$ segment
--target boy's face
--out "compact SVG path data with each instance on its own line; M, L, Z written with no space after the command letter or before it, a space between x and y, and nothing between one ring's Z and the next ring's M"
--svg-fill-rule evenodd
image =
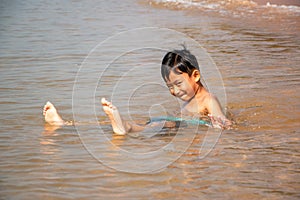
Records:
M200 78L200 74L198 70L195 70L190 77L187 73L177 74L172 71L170 72L169 76L169 80L166 81L166 83L168 87L171 94L176 97L184 101L188 101L195 96L195 93L198 89L200 87L198 83L196 82L198 82Z

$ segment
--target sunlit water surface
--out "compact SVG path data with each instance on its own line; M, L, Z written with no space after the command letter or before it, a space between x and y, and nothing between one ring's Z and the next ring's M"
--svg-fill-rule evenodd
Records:
M56 1L3 1L0 6L0 75L1 79L0 108L1 112L0 149L1 154L0 173L0 199L194 199L299 199L300 178L299 173L299 119L300 70L299 65L299 7L288 7L248 5L244 7L240 3L216 6L216 1L202 1L203 4L189 5L174 4L163 1L140 2L135 0L115 1L92 1L86 2L73 0L68 2ZM115 61L116 68L110 68L103 76L98 87L95 91L95 113L100 123L95 125L90 121L96 117L83 109L75 114L86 121L77 122L80 129L76 126L67 126L56 130L44 124L41 107L49 100L56 105L64 119L73 121L72 102L73 88L77 73L84 59L95 46L109 37L122 31L149 26L169 28L183 33L199 42L209 53L217 65L223 79L227 96L227 109L234 117L236 124L232 130L223 131L216 145L206 158L199 157L207 127L187 127L183 130L167 130L154 137L144 137L139 135L121 136L114 135L106 117L98 104L101 97L111 98L113 88L115 101L121 112L135 120L146 121L150 114L160 113L163 109L155 104L165 100L164 108L172 110L179 107L163 85L146 85L140 88L144 80L162 83L159 72L159 65L151 65L159 62L164 52L149 49L144 51L133 51ZM192 145L176 160L159 172L142 174L121 172L112 168L110 164L126 171L136 167L136 163L128 161L126 158L114 159L117 155L115 149L122 149L130 153L145 153L158 150L169 144L177 134L177 142L184 143L196 129ZM112 157L108 165L96 159L87 149L92 148L106 159ZM122 74L122 66L131 64L137 69L126 75ZM176 157L178 152L171 148L163 157ZM108 47L100 59L110 55L113 50ZM91 70L98 69L104 70L106 66L95 65ZM153 159L149 164L160 165L158 160ZM88 148L81 141L82 135L88 143ZM151 44L150 38L145 45ZM128 101L127 95L133 97Z

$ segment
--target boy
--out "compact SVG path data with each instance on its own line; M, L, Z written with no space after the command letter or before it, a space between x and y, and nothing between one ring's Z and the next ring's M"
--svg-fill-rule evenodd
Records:
M232 125L231 121L227 119L223 113L217 98L211 94L205 89L200 81L200 73L198 63L194 55L184 48L183 50L175 50L166 54L162 61L161 70L161 74L168 87L171 94L184 102L183 107L181 111L184 116L209 116L214 127L228 128ZM141 131L145 129L146 126L155 126L156 122L149 125L139 125L133 122L129 122L123 121L116 107L110 102L102 98L101 101L104 112L108 115L115 133L120 135L124 135L129 132ZM49 102L45 105L44 110L45 120L49 123L61 125L64 123L60 116L58 114L54 106ZM176 123L167 121L164 123L164 127L175 127Z

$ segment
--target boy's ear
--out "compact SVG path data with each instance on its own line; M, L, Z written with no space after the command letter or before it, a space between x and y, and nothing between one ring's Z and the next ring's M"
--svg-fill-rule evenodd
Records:
M201 76L199 70L194 70L192 73L192 77L196 83L197 82L199 81Z

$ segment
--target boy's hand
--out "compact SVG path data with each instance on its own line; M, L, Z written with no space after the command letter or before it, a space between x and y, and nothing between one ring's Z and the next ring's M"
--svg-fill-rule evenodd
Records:
M231 121L223 117L217 116L219 117L211 116L213 115L208 115L211 121L212 125L214 128L227 129L227 130L231 129L232 123Z

